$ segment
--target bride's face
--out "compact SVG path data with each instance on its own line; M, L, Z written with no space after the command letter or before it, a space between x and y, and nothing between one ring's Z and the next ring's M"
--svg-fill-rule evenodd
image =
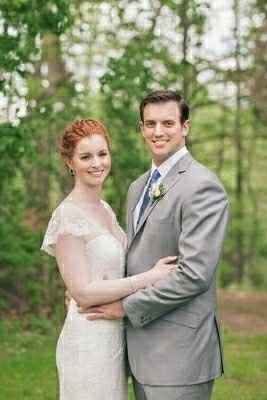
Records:
M82 138L76 145L72 159L68 162L69 167L73 169L75 176L75 180L78 180L86 185L93 186L101 186L108 175L110 171L111 167L111 158L110 153L107 142L104 137L98 134Z

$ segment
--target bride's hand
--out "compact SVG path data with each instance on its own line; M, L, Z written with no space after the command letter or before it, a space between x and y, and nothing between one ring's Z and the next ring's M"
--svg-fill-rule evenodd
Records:
M150 273L153 280L156 281L160 279L164 279L168 274L176 269L177 269L177 256L169 256L159 259L157 262L153 267L148 273Z

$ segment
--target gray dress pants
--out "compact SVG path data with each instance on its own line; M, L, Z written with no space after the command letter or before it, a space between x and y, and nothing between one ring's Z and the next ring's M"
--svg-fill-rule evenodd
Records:
M214 381L210 381L198 384L186 386L157 386L143 385L136 381L132 376L135 395L136 400L193 400L210 400L212 392Z

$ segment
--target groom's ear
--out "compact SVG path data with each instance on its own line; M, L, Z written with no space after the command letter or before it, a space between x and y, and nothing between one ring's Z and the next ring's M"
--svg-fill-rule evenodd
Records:
M141 133L139 132L143 130L142 129L143 125L141 120L137 120L136 123L136 132L139 133Z
M183 130L182 134L184 138L185 137L188 135L190 126L190 122L191 121L187 120L183 123Z

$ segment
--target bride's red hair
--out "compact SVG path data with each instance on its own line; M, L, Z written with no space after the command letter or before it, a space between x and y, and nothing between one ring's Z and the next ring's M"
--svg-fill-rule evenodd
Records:
M110 148L110 138L107 130L104 124L97 120L93 119L81 119L83 120L78 120L67 126L62 136L59 141L59 151L62 157L66 160L66 159L70 160L72 157L76 146L79 141L85 137L89 137L93 135L101 135L106 140L109 150Z

